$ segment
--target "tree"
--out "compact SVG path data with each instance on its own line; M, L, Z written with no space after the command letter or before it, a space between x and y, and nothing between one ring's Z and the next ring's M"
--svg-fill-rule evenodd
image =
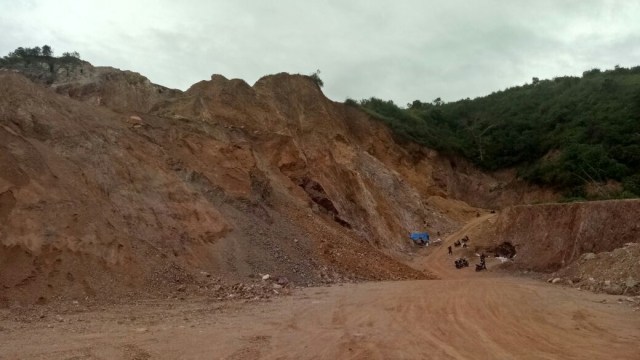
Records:
M36 47L32 48L26 48L26 55L29 56L37 57L42 55L42 52L40 47Z
M430 105L428 104L423 103L419 100L414 100L413 102L409 103L407 103L407 108L417 110L422 108L426 106L424 105Z
M348 97L345 101L344 104L350 106L358 106L358 102L357 101L353 99Z
M50 57L53 56L53 52L52 48L48 45L44 45L42 48L42 56Z
M22 57L20 58L27 56L27 51L22 47L18 47L17 49L10 53L9 54L8 56L11 57Z
M496 123L489 125L485 125L483 130L481 125L479 119L474 119L473 121L469 120L468 123L467 129L471 134L478 149L478 154L480 163L484 162L485 148L483 140L483 136L491 129L498 125Z
M76 51L72 52L64 52L62 55L62 57L71 57L75 58L80 59L80 54Z
M588 70L583 72L583 77L587 77L597 75L601 73L601 70L598 68L594 68L590 70Z
M322 80L319 76L319 75L321 72L319 69L315 72L309 75L314 82L320 87L323 87L324 84Z
M442 99L422 103L418 100L406 104L406 108L400 108L391 102L373 98L359 102L361 108L389 126L398 139L424 145L434 149L464 157L485 169L517 168L520 177L536 183L555 187L569 197L575 196L605 198L623 196L640 196L640 75L640 66L626 69L622 67L612 70L593 69L585 71L584 77L563 76L552 80L531 79L535 86L517 86L482 97L439 104ZM622 183L624 193L611 193L606 186L599 185L609 181ZM585 184L589 184L590 192L585 192Z
M538 77L533 77L532 80L532 85L535 85L539 83L540 81Z

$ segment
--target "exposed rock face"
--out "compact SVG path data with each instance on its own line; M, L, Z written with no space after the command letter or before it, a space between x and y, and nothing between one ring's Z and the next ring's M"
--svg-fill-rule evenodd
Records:
M0 71L0 282L4 296L29 300L54 296L115 296L172 291L182 283L198 283L201 272L236 280L264 272L285 277L300 285L336 279L396 279L429 277L396 261L393 257L412 249L407 234L417 230L449 232L474 215L475 209L452 197L468 198L480 206L497 199L490 187L467 179L475 169L460 177L450 161L431 151L420 157L415 150L395 144L387 128L356 108L330 101L307 76L280 74L262 78L253 86L217 75L190 88L185 94L153 85L139 74L83 65L68 71L53 69L52 81L30 74L37 84L12 71Z
M425 222L444 229L454 227L456 223L439 213L438 209L423 203L428 194L426 188L420 189L416 186L426 180L414 175L414 181L408 182L396 169L415 173L410 163L388 166L409 156L392 141L388 132L382 125L371 121L363 112L327 100L317 86L306 77L279 74L260 79L253 88L240 80L228 80L219 75L213 76L211 81L198 83L188 90L183 97L176 100L156 112L160 116L179 119L197 119L224 132L231 142L242 143L250 149L273 186L281 186L299 201L310 205L316 203L318 209L363 238L388 248L402 249L407 246L406 234L411 229L424 227ZM228 192L233 191L240 195L249 191L249 178L246 165L241 165L236 170L234 181L207 175ZM202 146L193 146L194 155L199 158ZM237 166L238 160L233 160L229 165Z
M507 240L515 245L517 253L515 264L519 267L539 271L555 271L570 264L584 255L583 260L588 261L595 258L594 253L609 251L622 247L627 243L640 242L640 200L619 200L564 204L550 204L527 206L517 206L506 208L497 216L480 225L471 236L477 246L494 247Z
M129 71L123 71L110 67L94 67L88 62L73 58L43 58L42 60L14 61L7 69L19 72L37 83L49 86L58 93L99 106L104 106L118 112L148 112L155 104L172 97L179 95L181 91L164 87L150 82L147 78L137 73Z

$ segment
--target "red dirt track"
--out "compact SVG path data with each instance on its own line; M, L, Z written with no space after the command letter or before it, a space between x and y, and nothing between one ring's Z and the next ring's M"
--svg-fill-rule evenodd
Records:
M171 300L75 313L57 318L52 315L31 324L12 320L9 309L4 312L0 324L2 330L1 359L342 359L637 359L640 352L640 314L627 305L618 303L618 296L599 295L490 272L479 274L469 268L456 271L457 279L364 283L296 291L293 296L277 299L269 303L211 303L203 299ZM447 260L446 244L427 260L444 264ZM443 277L449 272L436 272Z

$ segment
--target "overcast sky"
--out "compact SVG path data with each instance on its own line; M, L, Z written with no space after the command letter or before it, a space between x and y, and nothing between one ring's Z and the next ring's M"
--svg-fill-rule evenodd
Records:
M604 69L620 65L626 67L640 65L640 1L529 1L504 0L388 1L235 0L231 1L199 0L83 0L0 0L0 54L4 55L20 46L30 47L50 44L58 55L65 51L77 51L90 63L135 71L162 85L182 89L215 73L231 78L241 78L252 84L263 75L281 72L309 74L320 68L326 96L341 102L347 97L358 99L374 96L404 104L415 99L430 101L439 96L446 101L485 95L497 90L531 81L531 77L548 78L563 75L580 75L584 70L596 67Z

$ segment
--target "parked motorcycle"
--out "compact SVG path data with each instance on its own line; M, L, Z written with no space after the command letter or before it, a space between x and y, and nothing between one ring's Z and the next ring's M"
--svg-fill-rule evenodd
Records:
M455 261L455 267L458 269L460 269L464 267L468 267L469 265L468 261L464 258L460 258L456 260Z

